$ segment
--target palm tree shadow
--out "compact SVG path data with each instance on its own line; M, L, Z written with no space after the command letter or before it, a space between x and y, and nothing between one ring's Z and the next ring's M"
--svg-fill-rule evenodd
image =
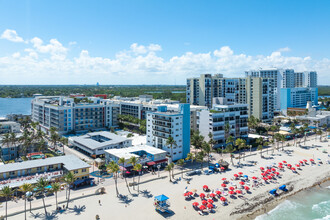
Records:
M42 214L38 212L39 213L35 213L35 214L31 212L31 217L35 218L33 219L41 218L42 216Z
M47 215L43 214L42 214L38 212L39 213L33 214L35 213L31 213L31 217L35 219L40 219L51 220L58 219L57 212L48 213L47 211Z
M119 197L120 203L121 203L129 205L133 200L134 199L130 198L126 195L122 195Z
M143 190L139 192L141 193L143 197L148 198L152 198L153 197L153 193L152 195L151 192L147 190Z
M69 212L72 213L73 212L76 214L74 215L79 215L83 212L85 211L86 207L85 205L81 206L80 205L78 206L75 205L74 208L69 208Z

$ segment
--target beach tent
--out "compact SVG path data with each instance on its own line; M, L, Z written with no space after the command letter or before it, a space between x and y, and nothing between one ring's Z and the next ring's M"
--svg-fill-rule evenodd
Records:
M286 189L286 185L283 185L278 188L283 191L289 191Z
M269 194L276 195L276 189L274 189L268 192L271 193Z

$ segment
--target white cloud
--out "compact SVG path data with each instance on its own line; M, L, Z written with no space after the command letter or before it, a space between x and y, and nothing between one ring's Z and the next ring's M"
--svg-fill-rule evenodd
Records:
M292 50L288 47L283 47L285 48L281 48L276 51L280 52L289 52Z
M2 34L0 38L3 39L4 39L14 42L24 42L23 38L18 36L17 32L14 30L6 29Z
M69 54L69 50L62 43L55 39L51 39L48 44L41 39L36 37L30 40L30 44L23 51L19 51L7 57L0 57L0 77L4 84L91 84L98 82L105 84L172 84L176 81L177 84L185 84L187 77L199 76L202 73L222 73L227 77L235 77L244 76L244 71L252 69L273 67L284 68L292 68L297 71L312 70L318 71L320 84L330 84L330 60L326 58L318 60L316 60L311 57L301 57L285 56L281 53L288 51L288 49L282 49L276 50L268 55L261 55L253 56L246 54L237 54L228 46L224 46L212 51L204 53L198 53L188 52L165 59L157 54L157 50L161 52L162 48L159 44L141 45L134 43L126 50L119 51L114 58L100 57L90 54L88 50L83 50L78 54Z

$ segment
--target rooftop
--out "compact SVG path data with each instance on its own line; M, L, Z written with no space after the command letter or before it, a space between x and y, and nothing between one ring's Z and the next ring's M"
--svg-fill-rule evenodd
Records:
M18 163L12 163L1 166L1 173L15 171L20 170L24 170L32 168L46 166L55 164L62 163L64 167L68 170L73 170L85 168L89 168L91 166L81 160L77 157L73 155L64 155L66 156L61 156L35 160L31 160Z
M113 133L105 131L100 131L102 132L96 132L88 133L84 135L75 137L70 137L69 140L85 146L91 149L103 148L105 146L116 144L129 140L129 139Z
M132 156L136 157L140 157L136 154L134 154L134 152L143 151L154 155L157 154L166 153L166 151L162 150L161 149L146 145L139 145L137 146L133 146L128 148L116 149L109 149L104 151L119 158L123 158L128 159L132 157Z

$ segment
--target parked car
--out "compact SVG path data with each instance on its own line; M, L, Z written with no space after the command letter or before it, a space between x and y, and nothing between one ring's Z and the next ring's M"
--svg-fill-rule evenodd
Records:
M186 176L190 176L197 175L201 174L201 171L199 170L192 170L194 171L190 171L185 174Z
M213 174L213 171L210 169L206 170L204 170L204 174L207 175Z

